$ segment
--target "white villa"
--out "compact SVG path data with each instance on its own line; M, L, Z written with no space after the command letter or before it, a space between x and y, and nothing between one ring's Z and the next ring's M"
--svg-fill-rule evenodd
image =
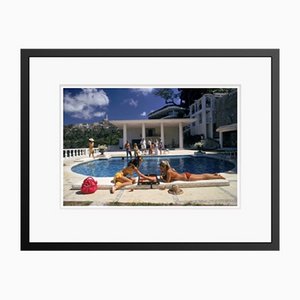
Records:
M190 127L190 131L191 135L203 135L203 138L216 138L213 133L216 132L216 125L215 127L216 119L216 100L223 97L226 93L216 93L214 94L204 94L201 98L197 100L191 105L189 110L190 114L189 113L190 118L195 120Z
M208 94L203 96L199 99L194 102L190 107L190 117L193 121L190 127L190 131L191 135L201 135L205 138L214 138L214 133L216 129L214 125L215 123L215 113L216 105L215 103L216 99L213 94Z
M143 137L148 141L161 140L165 148L176 148L183 149L184 143L184 132L189 131L192 136L199 135L203 137L203 139L209 138L218 140L222 149L224 140L224 139L228 140L232 134L236 136L237 127L236 123L218 127L216 127L216 120L217 100L225 95L225 93L217 93L213 94L206 94L189 106L189 117L185 118L178 118L179 114L181 116L186 115L186 109L176 105L167 105L155 111L151 112L146 120L111 120L110 122L121 130L123 135L119 143L119 147L122 148L127 140L132 144L136 143L138 144Z
M135 143L139 143L142 138L153 141L157 140L161 140L165 148L176 148L183 149L184 142L183 127L188 125L194 121L189 118L182 118L180 119L157 119L135 120L110 120L110 122L121 130L123 135L119 146L123 148L126 141L128 140L131 144Z
M218 140L222 149L224 146L224 136L227 141L230 136L236 136L232 139L236 139L237 124L233 123L228 125L221 126L217 128L216 123L217 100L225 95L224 93L217 93L213 94L207 94L203 95L200 99L196 100L190 107L190 112L189 116L193 121L190 125L186 130L189 130L191 135L201 135L204 139L207 138Z

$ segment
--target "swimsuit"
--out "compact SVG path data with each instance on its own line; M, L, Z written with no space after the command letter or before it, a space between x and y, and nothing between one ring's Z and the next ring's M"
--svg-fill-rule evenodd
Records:
M185 174L187 179L189 180L189 178L190 178L192 174L188 172L183 173Z
M124 176L123 172L121 171L119 172L117 172L114 177L114 183L117 184L118 183L118 179L123 176Z
M182 180L184 181L185 179L182 178L183 174L185 176L186 180L186 181L190 181L189 180L192 174L188 172L183 172L185 173L180 174L176 172L173 176L171 175L170 181Z
M89 142L89 150L90 154L93 154L94 152L94 143L93 142Z
M114 179L113 179L115 184L120 184L123 183L118 181L119 178L125 176L126 178L126 175L122 172L124 171L120 171L116 173L114 177ZM130 175L134 174L133 173L133 170L128 169L126 173Z

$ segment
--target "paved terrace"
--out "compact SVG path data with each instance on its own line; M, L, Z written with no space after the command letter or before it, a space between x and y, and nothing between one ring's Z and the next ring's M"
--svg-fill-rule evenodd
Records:
M64 206L92 206L115 205L182 205L217 206L237 206L237 175L235 170L225 173L221 173L227 180L211 180L192 182L176 182L169 184L154 185L152 190L149 186L129 186L124 189L116 191L114 194L110 194L109 188L112 186L111 177L95 178L98 182L99 188L94 194L85 195L80 193L80 186L83 180L86 176L77 174L71 171L72 166L79 163L92 160L92 159L83 157L79 158L71 158L64 160L64 165L63 169L64 175ZM103 156L98 155L95 159L105 159L108 157L115 157L125 156L125 150L118 152L108 152ZM181 195L173 195L168 193L168 190L172 184L178 184L183 191ZM196 151L186 150L174 150L162 155L185 155L194 154Z

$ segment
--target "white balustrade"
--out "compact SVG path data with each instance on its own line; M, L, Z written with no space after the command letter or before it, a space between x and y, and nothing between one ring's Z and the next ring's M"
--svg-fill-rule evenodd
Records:
M73 149L63 149L63 157L64 159L77 158L75 157L89 156L89 149L87 148L75 148ZM96 154L97 153L99 152L98 148L94 148Z

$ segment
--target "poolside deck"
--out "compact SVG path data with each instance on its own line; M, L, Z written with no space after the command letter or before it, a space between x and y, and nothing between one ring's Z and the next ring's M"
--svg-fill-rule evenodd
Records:
M125 189L119 190L110 195L109 189L112 184L110 182L111 178L95 178L98 182L99 188L94 194L85 195L80 193L80 186L85 176L77 174L71 171L71 166L84 161L89 161L92 159L86 158L64 160L64 180L63 184L64 188L64 206L81 206L128 205L175 205L223 206L237 206L237 177L236 170L226 173L221 173L227 180L212 180L193 182L179 182L165 185L163 184L155 186L152 189L148 186L130 186ZM183 189L183 193L179 195L173 195L168 193L171 184L177 184ZM174 150L163 155L185 155L194 154L195 151L189 150ZM120 157L125 155L124 151L120 152L107 152L104 158L116 156Z

